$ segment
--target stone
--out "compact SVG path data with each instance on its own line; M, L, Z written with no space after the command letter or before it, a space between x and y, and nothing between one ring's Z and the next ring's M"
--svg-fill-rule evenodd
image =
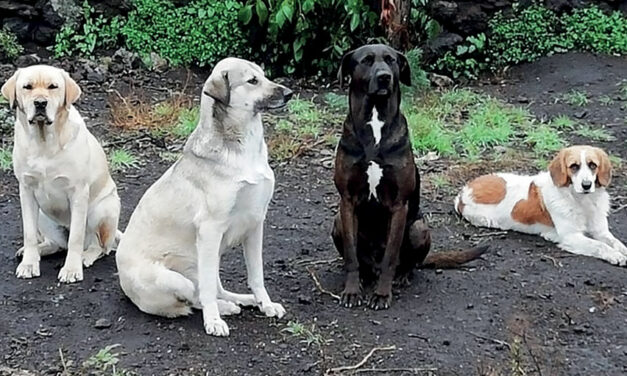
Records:
M94 326L97 329L104 329L109 328L113 325L112 324L109 319L103 318L102 318L97 320Z

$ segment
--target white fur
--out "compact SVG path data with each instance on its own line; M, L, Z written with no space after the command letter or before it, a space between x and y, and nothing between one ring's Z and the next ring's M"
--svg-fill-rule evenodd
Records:
M131 217L129 224L118 248L116 257L122 289L143 312L170 317L189 314L192 308L202 308L205 331L210 335L227 336L230 330L220 316L239 313L239 306L257 306L268 316L282 317L286 312L281 305L270 300L264 285L262 254L263 224L274 186L274 175L268 163L267 148L263 138L263 127L260 114L254 111L254 104L278 86L264 77L261 68L249 62L230 58L219 63L205 84L206 93L213 80L220 79L226 72L230 82L230 97L229 124L218 124L213 114L216 103L213 98L203 94L201 102L201 114L198 126L188 140L182 157L145 193ZM231 293L223 288L219 276L220 258L225 251L239 244L243 244L249 286L253 293L247 295ZM258 86L246 82L254 75L259 80Z
M372 160L369 164L367 171L368 181L370 193L369 197L373 197L376 199L378 199L376 188L378 186L383 175L383 172L379 164L373 161Z
M378 115L379 115L377 110L374 106L371 118L368 124L371 126L372 131L375 141L375 146L378 145L381 139L381 135L382 127L384 126L384 122L380 120Z
M109 174L105 153L96 139L88 130L81 116L71 103L65 103L65 91L68 84L76 85L64 71L50 66L39 65L18 70L10 81L2 87L2 93L17 104L13 156L14 172L18 180L23 223L24 245L17 253L23 257L15 272L18 278L32 278L40 275L39 257L68 249L65 263L58 275L60 282L68 283L81 281L83 277L83 267L91 266L95 260L109 253L119 235L117 228L120 209L120 203L115 184ZM46 115L51 124L42 125L31 123L35 114L34 100L47 100ZM98 238L98 230L101 225L106 226L111 236L103 246ZM53 89L48 85L57 85Z
M455 200L455 210L458 211L460 200L463 204L462 216L474 225L522 232L539 235L548 240L557 243L560 248L572 253L599 258L616 265L626 266L627 262L627 247L612 235L609 230L607 218L610 206L608 193L604 187L594 188L596 176L586 165L584 155L580 173L573 176L573 184L566 187L557 187L548 172L543 172L533 176L524 176L502 173L496 174L506 181L506 197L499 203L495 205L474 203L472 196L472 189L465 185ZM515 221L510 214L518 201L527 199L530 185L532 181L539 188L546 209L550 215L555 227L539 224L528 225ZM588 194L582 194L581 181L591 179L593 187Z

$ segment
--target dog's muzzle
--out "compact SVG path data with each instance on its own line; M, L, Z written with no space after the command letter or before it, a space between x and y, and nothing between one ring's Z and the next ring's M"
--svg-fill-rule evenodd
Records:
M273 95L267 102L264 109L272 110L284 108L292 97L293 95L293 91L285 87L280 87L275 90Z
M46 111L48 102L46 100L38 99L34 101L35 112L33 116L29 121L30 124L49 125L53 123L48 117Z
M370 81L369 86L369 95L384 96L388 96L391 94L393 81L392 80L393 76L391 71L386 70L378 70Z

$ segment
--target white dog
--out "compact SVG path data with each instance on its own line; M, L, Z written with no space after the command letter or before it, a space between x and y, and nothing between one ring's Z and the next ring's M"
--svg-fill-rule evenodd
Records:
M264 286L262 255L263 226L267 209L274 188L274 175L268 163L267 148L264 141L261 114L264 110L283 107L292 96L291 90L267 80L259 66L245 60L229 58L218 63L203 87L198 126L188 139L182 156L143 196L133 214L118 248L116 256L121 286L130 299L144 312L169 317L189 314L192 307L202 309L205 329L208 334L222 336L229 335L228 326L219 315L240 313L240 306L256 305L268 316L282 317L286 310L280 305L271 301ZM223 289L219 275L220 257L228 248L239 244L243 245L251 295L234 294Z
M20 279L40 276L39 257L64 249L68 250L65 263L58 275L59 281L69 283L83 280L83 265L88 267L104 254L108 254L116 241L120 202L115 185L109 173L105 153L94 136L88 131L83 120L73 104L80 97L81 89L64 70L44 65L38 65L18 70L2 87L1 92L8 100L11 107L16 108L16 116L13 161L14 172L18 180L23 221L24 247L18 251L23 257L15 272Z
M627 247L609 232L607 217L610 209L609 196L605 188L611 183L611 163L606 153L599 148L587 146L573 146L560 151L549 165L549 171L532 176L525 176L502 173L482 176L472 181L465 186L455 200L455 210L474 225L537 234L550 241L556 242L560 248L572 253L599 258L616 265L625 266L627 262Z

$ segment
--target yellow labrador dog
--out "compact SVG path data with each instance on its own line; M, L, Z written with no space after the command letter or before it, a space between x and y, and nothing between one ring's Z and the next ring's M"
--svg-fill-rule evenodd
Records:
M49 66L37 65L17 70L1 89L2 94L16 111L16 116L13 158L14 172L18 180L23 223L24 247L17 252L23 256L16 272L18 278L32 278L40 275L40 256L51 254L63 249L68 249L66 260L58 276L61 282L71 283L83 280L83 264L87 267L103 255L109 253L118 235L117 231L120 203L115 184L110 176L104 151L96 139L88 130L82 118L73 105L82 92L79 87L65 71Z
M268 163L267 149L263 136L262 111L284 107L293 94L290 90L267 79L259 66L241 59L227 58L218 63L205 83L202 92L199 124L187 141L181 158L165 172L163 176L147 190L133 213L117 250L116 257L122 289L143 312L169 317L188 315L193 307L202 309L205 330L209 335L228 336L229 328L219 315L238 314L241 306L257 306L269 317L282 317L286 312L281 305L271 301L264 286L262 255L263 224L274 186L274 175ZM221 255L228 249L239 244L243 245L248 277L248 284L253 294L247 295L231 293L223 288L219 274Z

